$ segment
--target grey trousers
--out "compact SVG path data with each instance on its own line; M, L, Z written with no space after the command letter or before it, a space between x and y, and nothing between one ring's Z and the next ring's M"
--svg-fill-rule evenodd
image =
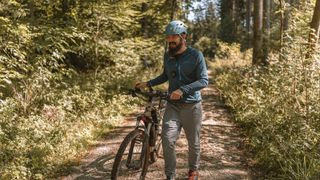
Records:
M200 134L202 118L202 107L201 102L190 104L178 104L168 102L165 112L162 125L162 138L163 152L165 163L165 172L166 176L173 177L175 176L176 162L176 157L175 146L181 130L183 127L188 143L188 164L190 170L196 170L199 168L200 154Z

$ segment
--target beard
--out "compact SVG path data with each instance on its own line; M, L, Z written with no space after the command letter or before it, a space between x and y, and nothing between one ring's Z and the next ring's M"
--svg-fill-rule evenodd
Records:
M169 45L168 53L170 57L171 56L172 57L176 55L178 51L182 48L183 43L181 37L180 40L178 44L178 45L175 46L177 47L170 47L171 44L176 44L175 42L170 42Z

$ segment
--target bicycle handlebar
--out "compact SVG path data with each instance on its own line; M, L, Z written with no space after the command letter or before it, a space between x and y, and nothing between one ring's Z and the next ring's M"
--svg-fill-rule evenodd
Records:
M137 97L137 95L141 95L148 98L159 97L162 99L169 99L170 97L168 93L169 92L164 92L156 90L153 90L150 86L149 91L150 92L144 91L140 90L142 89L137 88L133 89L129 89L129 93L134 97Z

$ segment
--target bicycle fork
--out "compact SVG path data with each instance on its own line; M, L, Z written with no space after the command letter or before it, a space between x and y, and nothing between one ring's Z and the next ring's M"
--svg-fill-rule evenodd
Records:
M140 158L140 168L143 167L143 163L147 161L144 160L144 158L148 158L150 157L146 154L149 152L148 149L150 145L149 142L150 136L150 132L152 125L151 123L148 123L146 128L145 129L144 134L143 147Z

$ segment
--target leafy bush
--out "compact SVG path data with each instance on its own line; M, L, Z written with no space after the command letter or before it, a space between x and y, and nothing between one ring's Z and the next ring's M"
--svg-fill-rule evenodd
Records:
M21 1L0 1L0 130L0 179L46 179L60 170L61 166L66 165L73 161L96 136L94 132L118 123L122 114L130 112L137 102L121 92L122 87L131 87L135 79L144 78L155 72L157 67L161 67L163 47L157 46L159 35L153 38L145 38L139 37L141 20L142 17L139 4L132 1L124 1L113 3L99 0L94 2L85 1L73 4L69 1L69 10L64 10L61 6L61 1L55 0L51 2ZM79 60L84 63L83 69L74 66ZM147 62L149 69L145 67L143 57L147 57ZM153 6L161 6L164 1L153 3ZM154 23L160 26L164 23L159 21Z
M214 41L208 37L203 36L203 37L200 38L194 45L194 47L201 51L202 53L203 51L204 56L214 58L216 53L216 49L217 49L216 45Z
M235 119L241 126L245 128L250 139L250 146L254 151L258 160L271 172L275 173L274 175L282 178L301 179L305 179L316 178L320 171L319 141L320 135L319 123L320 111L320 95L318 90L320 85L318 80L320 77L319 65L313 61L308 60L304 60L303 55L300 56L301 61L294 61L278 62L276 57L271 57L272 62L270 66L266 68L252 67L248 66L242 67L223 68L227 70L216 78L217 84L220 90L226 96L226 102L232 109L234 113Z
M52 74L48 73L47 75L41 74L36 74L24 83L23 91L16 91L14 96L1 101L0 108L0 140L1 144L0 148L1 152L0 159L2 163L0 167L1 175L2 179L33 179L42 178L55 172L55 168L66 161L73 159L90 139L94 138L92 135L93 130L108 125L114 125L119 119L121 114L133 106L132 101L129 97L121 95L115 95L110 98L105 99L107 93L104 88L104 83L91 81L91 78L82 77L82 81L79 83L75 82L71 84L57 84L49 81Z
M219 57L223 60L219 60L212 65L214 69L219 68L219 71L215 71L217 85L224 96L227 104L231 107L236 121L245 129L249 138L249 146L253 151L257 159L269 173L270 178L287 179L319 179L320 175L320 140L320 93L319 89L320 85L320 69L319 62L320 56L319 47L312 58L306 59L308 32L309 34L309 24L314 2L310 1L305 1L297 7L292 7L291 11L289 29L285 31L284 41L283 46L279 54L270 53L269 58L270 65L267 67L259 67L251 66L250 62L245 65L238 66L239 59L244 56L239 53L238 47L230 46L220 46L223 53Z
M211 64L212 68L212 72L213 76L217 76L220 75L226 71L233 69L238 69L236 68L247 66L251 63L252 55L252 51L251 49L244 52L240 52L240 44L235 43L231 44L226 43L218 41L218 46L216 54L217 52L217 57L215 62Z

